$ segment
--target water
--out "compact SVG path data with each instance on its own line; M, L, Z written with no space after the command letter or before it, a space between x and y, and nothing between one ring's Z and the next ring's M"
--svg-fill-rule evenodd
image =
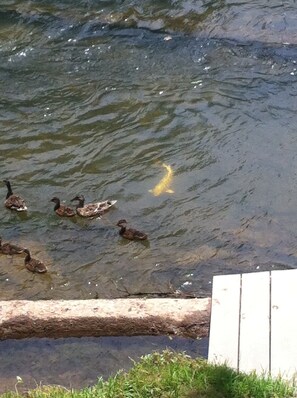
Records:
M207 356L207 347L208 339L199 340L179 338L170 339L164 336L140 336L136 337L119 337L85 338L79 339L75 338L63 339L29 339L22 341L15 340L0 342L0 376L1 374L0 393L7 391L15 391L16 376L20 376L23 382L17 385L18 392L24 392L39 385L57 384L69 388L81 388L95 385L99 377L105 379L114 374L120 369L127 370L133 366L133 361L138 361L141 356L162 349L171 349L184 352L192 357Z
M5 0L0 8L0 155L2 179L10 178L14 191L26 198L29 208L28 214L17 214L1 207L1 232L4 241L12 241L28 246L34 256L45 261L49 269L47 275L33 275L24 268L22 257L0 257L1 299L77 299L127 297L154 294L189 294L202 297L211 295L212 275L261 270L296 268L296 225L296 133L297 59L296 2L236 1L127 1L37 1ZM56 217L50 199L56 195L67 203L80 192L87 200L116 199L119 203L102 220L64 219ZM149 235L149 243L129 242L119 237L116 222L122 218ZM174 169L172 188L174 193L155 197L149 192L164 176L163 161ZM4 183L0 192L4 201L6 190Z

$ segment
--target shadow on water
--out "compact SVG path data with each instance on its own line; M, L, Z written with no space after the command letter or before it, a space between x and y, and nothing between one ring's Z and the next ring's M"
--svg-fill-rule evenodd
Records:
M122 369L127 370L133 366L133 360L137 360L142 356L154 351L168 348L178 351L182 351L194 358L200 356L207 358L207 339L197 340L178 338L139 336L140 337L126 337L84 338L78 339L72 338L55 340L51 339L30 339L21 341L11 340L0 342L0 372L1 378L0 393L7 391L14 391L16 376L20 376L24 383L18 385L19 392L38 386L36 385L57 384L62 385L67 388L80 388L94 385L99 377L106 379Z

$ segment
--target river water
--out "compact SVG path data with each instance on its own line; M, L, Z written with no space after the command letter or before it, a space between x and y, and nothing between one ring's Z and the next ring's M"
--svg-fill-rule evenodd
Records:
M0 11L0 155L2 179L9 178L15 192L25 197L29 208L27 214L12 213L3 206L1 212L1 235L4 241L13 241L29 247L34 256L45 261L50 271L44 275L33 275L24 268L22 257L0 257L1 299L75 299L123 297L160 294L193 295L201 297L210 295L212 276L217 274L297 267L297 235L295 218L297 201L296 115L297 33L297 6L295 1L202 1L195 0L147 1L2 0ZM117 206L100 220L62 219L55 215L50 198L57 196L67 203L81 192L89 202L108 198L117 200ZM150 239L146 244L126 241L119 237L116 222L123 217L130 225L147 233ZM163 163L170 165L174 174L170 188L175 192L154 196L149 191L164 177ZM4 201L7 189L4 184L0 192Z

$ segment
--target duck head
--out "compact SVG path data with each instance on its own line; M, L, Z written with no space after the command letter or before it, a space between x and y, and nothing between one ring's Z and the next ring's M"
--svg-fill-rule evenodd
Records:
M60 199L58 197L54 197L49 201L56 203L56 204L60 204Z
M123 224L127 224L127 221L124 219L122 219L118 221L116 225L120 227L124 226L123 225Z
M56 204L54 208L54 210L57 210L60 206L60 199L57 197L53 197L50 201L55 203Z
M78 202L77 208L85 207L84 206L85 199L83 195L79 195L75 196L72 200L71 198L71 202L75 201L79 201Z

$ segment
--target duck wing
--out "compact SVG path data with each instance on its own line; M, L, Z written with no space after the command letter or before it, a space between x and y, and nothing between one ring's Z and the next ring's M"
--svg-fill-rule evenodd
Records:
M24 248L13 244L7 243L3 244L2 243L0 251L4 254L12 255L15 254L19 254L23 253L24 249Z
M147 239L147 235L144 233L140 231L136 230L134 230L133 233L134 239L142 240L146 240Z
M96 203L96 204L102 213L103 212L107 211L111 208L110 207L114 206L117 202L117 200L107 200L100 202Z
M77 208L77 214L81 216L82 217L89 217L100 216L102 213L102 211L96 202L92 204L87 204L83 207L81 207Z
M71 217L76 215L75 211L71 208L63 205L59 205L61 206L55 211L57 215L61 216L62 217Z
M77 214L78 214L83 217L90 217L99 216L103 213L105 212L117 202L116 200L107 200L99 202L86 204L82 207L78 207L77 210Z
M23 198L18 195L15 195L13 194L6 199L4 203L6 207L12 210L21 211L26 211L27 209L26 203L25 202Z
M126 238L132 240L145 240L147 239L147 235L144 233L135 229L131 228L128 229L127 228L123 235Z
M30 261L25 263L26 268L30 271L34 273L43 273L47 272L47 267L39 260L31 258L31 260Z

